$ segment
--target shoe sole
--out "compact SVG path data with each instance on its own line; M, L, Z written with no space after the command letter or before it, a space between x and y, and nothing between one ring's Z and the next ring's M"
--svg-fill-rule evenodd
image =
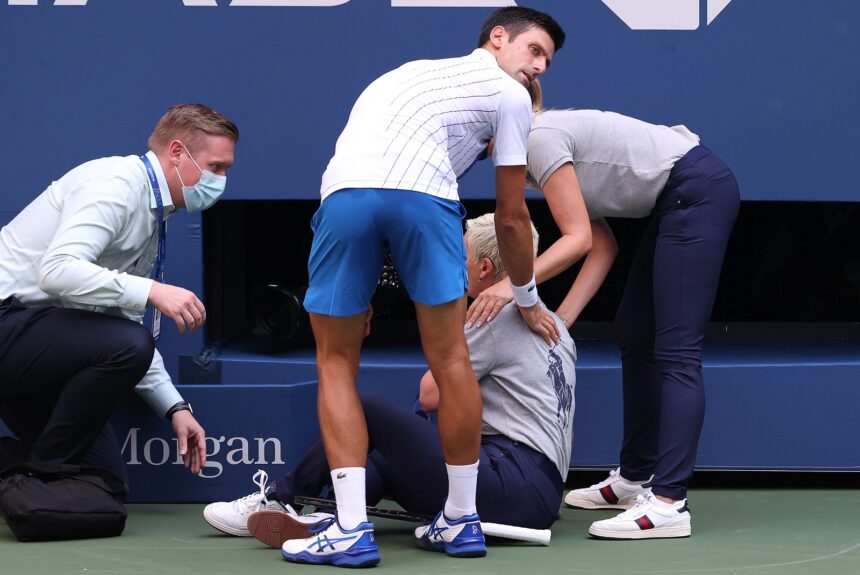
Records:
M225 534L240 537L250 537L251 533L247 530L242 531L223 524L218 521L218 519L208 514L206 509L204 509L203 515L206 522L215 529Z
M376 550L370 550L350 555L346 553L339 553L328 555L315 555L304 552L297 554L290 554L282 550L281 553L283 558L289 562L305 564L322 565L332 565L340 567L362 568L375 566L380 562L381 558Z
M307 524L303 523L286 513L275 510L263 510L251 514L248 521L248 527L250 534L263 543L271 547L280 549L285 541L292 539L305 539L311 536L310 528L318 523Z
M487 556L486 544L477 542L466 543L458 546L447 542L432 543L426 536L416 539L416 543L418 547L425 550L444 553L449 556L457 558L474 558Z
M618 509L625 510L631 508L633 505L633 501L626 504L611 504L607 503L603 504L598 504L585 500L573 500L569 501L566 497L564 501L566 506L570 508L590 510L609 509Z
M482 544L473 544L460 547L456 547L452 545L446 545L444 551L447 556L458 558L476 558L485 557L487 554L486 546Z
M590 527L588 533L592 536L599 539L624 540L658 539L663 538L683 538L691 536L691 525L681 525L683 526L657 528L635 531L630 531L622 532L606 529Z

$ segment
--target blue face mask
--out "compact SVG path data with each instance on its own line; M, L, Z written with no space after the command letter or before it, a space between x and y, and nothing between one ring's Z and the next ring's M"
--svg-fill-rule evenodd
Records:
M195 212L204 210L210 207L218 200L225 190L226 184L226 176L220 176L206 170L201 169L190 153L187 148L183 144L183 147L191 160L201 172L201 177L197 184L193 186L185 186L177 167L175 168L179 177L182 187L182 191L186 208L188 212Z

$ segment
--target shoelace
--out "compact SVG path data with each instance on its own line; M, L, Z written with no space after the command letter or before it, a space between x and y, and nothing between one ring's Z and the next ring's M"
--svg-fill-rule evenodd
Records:
M620 467L615 469L611 470L609 474L609 478L598 483L591 485L590 488L601 488L613 482L613 480L619 475Z
M268 481L268 474L263 470L257 470L252 479L259 489L259 492L253 493L236 500L233 503L234 510L238 512L246 511L250 508L259 506L261 502L268 503L265 493L265 488Z
M319 523L309 528L309 531L314 534L317 534L325 530L334 523L336 517L330 517L323 520Z
M654 497L651 491L645 492L647 493L637 495L635 505L629 509L620 514L618 518L632 518L642 514L642 506L649 506L653 504Z

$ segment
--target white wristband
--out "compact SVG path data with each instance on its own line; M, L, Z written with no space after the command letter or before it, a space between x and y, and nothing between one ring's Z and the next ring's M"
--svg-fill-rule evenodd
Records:
M534 274L531 279L527 284L520 286L516 286L511 283L511 286L515 301L518 306L526 308L536 305L539 301L536 284L536 280Z

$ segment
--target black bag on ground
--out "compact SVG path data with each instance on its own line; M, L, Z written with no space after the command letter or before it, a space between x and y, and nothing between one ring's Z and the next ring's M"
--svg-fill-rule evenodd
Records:
M0 512L19 541L39 541L81 539L117 536L123 532L127 515L121 499L127 492L125 482L109 470L73 465L48 465L20 464L0 473Z

